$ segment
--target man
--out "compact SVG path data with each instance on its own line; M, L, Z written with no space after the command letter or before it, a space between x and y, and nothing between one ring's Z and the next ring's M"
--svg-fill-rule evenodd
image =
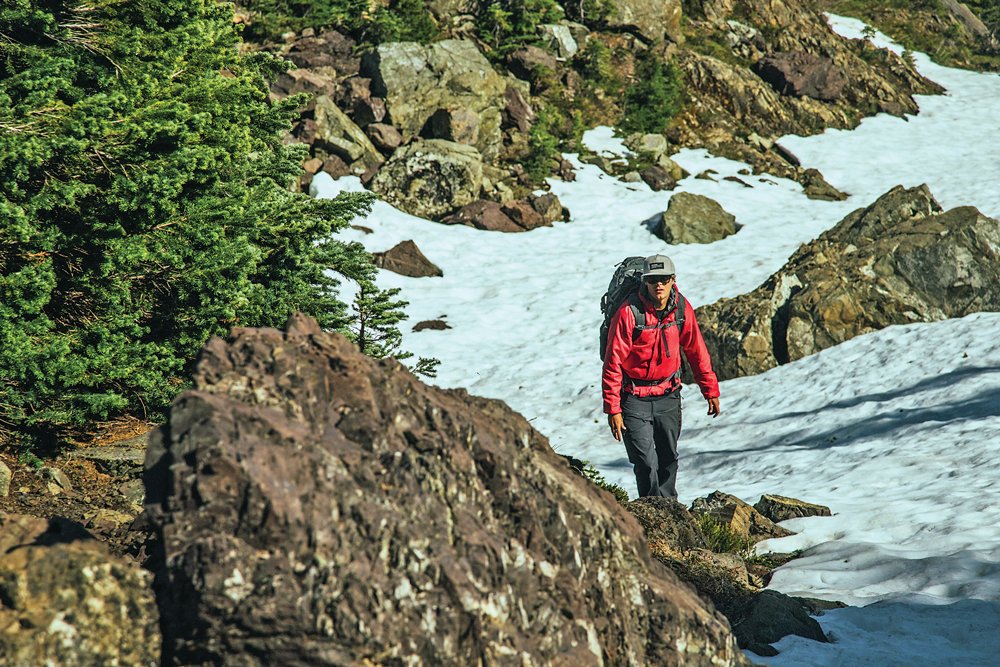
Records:
M680 369L682 348L708 406L708 414L714 418L720 414L718 382L692 308L686 299L680 298L684 310L683 325L679 327L677 313L679 295L675 283L675 268L670 258L664 255L653 255L644 260L641 286L637 294L626 298L611 319L602 375L603 403L611 431L616 440L623 440L636 476L638 495L676 497L677 441L681 428ZM637 328L633 306L637 306L644 319Z

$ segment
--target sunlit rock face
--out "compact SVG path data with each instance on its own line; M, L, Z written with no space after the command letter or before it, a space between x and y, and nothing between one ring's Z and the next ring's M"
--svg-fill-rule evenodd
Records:
M291 665L391 664L396 665L734 665L745 664L724 619L650 556L639 524L609 495L575 473L525 419L500 402L424 385L395 360L376 361L360 354L346 338L320 331L314 320L295 315L286 331L237 329L229 340L213 339L201 354L193 389L179 396L147 455L147 509L162 540L163 562L158 593L165 635L164 664Z
M855 211L811 243L802 246L781 269L753 292L698 308L697 317L720 379L754 374L891 325L933 321L984 311L1000 311L1000 221L985 216L973 207L958 207L944 212L925 185L909 189L895 187L866 208Z
M136 563L111 556L105 545L95 539L80 525L61 518L46 519L23 515L0 513L0 665L58 665L68 667L100 665L134 665L138 667L153 667L160 664L160 636L151 576Z

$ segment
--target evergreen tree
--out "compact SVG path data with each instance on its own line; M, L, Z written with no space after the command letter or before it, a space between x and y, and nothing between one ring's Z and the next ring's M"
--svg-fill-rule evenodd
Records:
M268 83L284 65L263 53L241 55L230 6L211 0L90 0L6 0L0 8L0 434L65 435L65 429L125 412L156 419L183 383L197 350L212 334L223 334L232 326L282 326L290 312L301 310L317 318L323 327L347 332L352 315L336 294L341 277L370 282L376 272L362 246L333 239L333 234L370 208L370 194L345 194L334 200L315 200L286 189L301 171L302 148L280 142L303 99L268 102ZM375 303L391 313L396 306L386 295Z

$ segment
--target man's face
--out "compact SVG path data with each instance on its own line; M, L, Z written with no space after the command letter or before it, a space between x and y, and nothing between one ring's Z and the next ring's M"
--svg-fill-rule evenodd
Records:
M674 276L649 276L644 279L647 291L652 300L659 302L665 302L669 296L670 290L673 284Z

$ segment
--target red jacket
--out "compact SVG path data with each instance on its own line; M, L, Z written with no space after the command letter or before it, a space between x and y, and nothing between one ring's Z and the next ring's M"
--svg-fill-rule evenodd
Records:
M717 377L711 367L711 361L690 303L685 299L685 322L681 334L675 325L664 329L646 329L633 344L634 315L626 300L611 318L602 376L603 409L606 414L621 413L620 402L624 375L635 380L647 381L668 379L680 369L681 359L679 352L682 348L704 397L714 398L720 395ZM652 386L636 386L628 384L627 390L638 396L660 396L679 386L679 380ZM656 311L644 289L639 289L640 301L643 307L646 326L657 325ZM675 311L666 316L665 322L675 321Z

